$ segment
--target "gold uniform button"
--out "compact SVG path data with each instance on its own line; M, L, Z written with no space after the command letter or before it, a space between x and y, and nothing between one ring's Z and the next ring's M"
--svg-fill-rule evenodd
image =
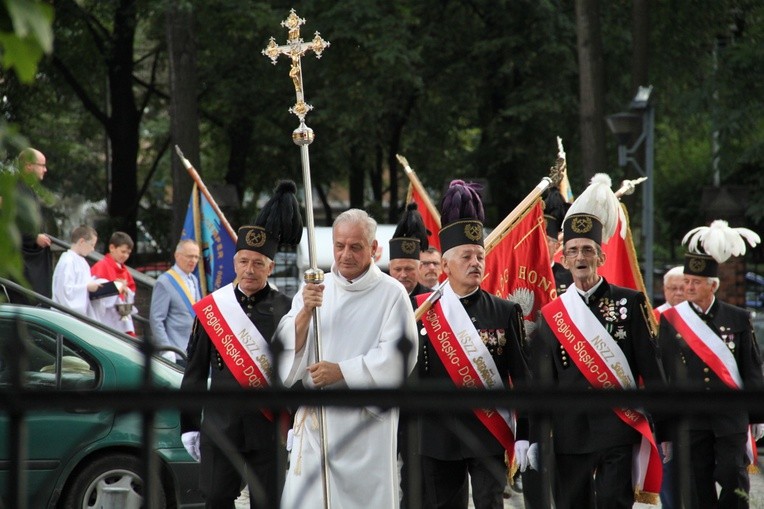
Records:
M707 373L711 370L707 367L703 367L705 368L703 369L704 373Z
M704 382L708 383L709 381L710 383L710 378L706 377L705 379L704 377Z

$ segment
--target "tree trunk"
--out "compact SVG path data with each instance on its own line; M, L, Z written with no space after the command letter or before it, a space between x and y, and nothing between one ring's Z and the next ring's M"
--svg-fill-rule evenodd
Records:
M113 227L129 234L134 240L137 236L135 201L137 197L137 156L139 144L139 134L140 114L137 110L132 87L133 83L133 56L134 38L137 21L136 4L134 0L122 0L114 15L114 30L111 51L107 58L109 81L109 96L111 111L107 128L111 143L111 165L110 169L108 210L114 222Z
M172 208L173 212L172 231L173 244L179 240L183 226L193 182L184 166L175 153L176 144L191 163L201 174L198 109L197 104L196 51L194 26L194 15L190 4L184 2L181 7L179 0L170 0L166 14L166 33L168 49L171 129L171 157L173 189Z
M575 0L579 70L580 120L581 140L582 166L587 182L595 173L606 171L604 117L604 73L602 44L599 15L599 0Z

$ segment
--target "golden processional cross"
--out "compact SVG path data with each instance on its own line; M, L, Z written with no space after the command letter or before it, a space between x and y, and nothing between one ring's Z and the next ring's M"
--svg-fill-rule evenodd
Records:
M304 185L306 218L308 237L308 248L310 268L304 274L304 282L319 284L324 281L324 272L317 267L315 231L313 212L309 154L308 147L314 139L314 133L305 123L305 116L313 107L305 103L301 64L301 57L311 50L320 59L323 51L331 45L316 32L311 42L307 43L300 38L300 26L305 23L305 19L298 17L293 8L287 18L280 25L288 29L287 45L279 46L272 36L262 54L269 57L275 66L280 55L286 55L291 61L289 74L295 88L296 102L288 111L297 116L300 122L299 127L292 132L293 142L300 147ZM323 492L323 507L327 509L331 508L329 481L328 448L326 432L326 413L324 407L318 407L321 462L321 473ZM317 363L323 360L318 309L314 308L312 313L313 331L313 351Z

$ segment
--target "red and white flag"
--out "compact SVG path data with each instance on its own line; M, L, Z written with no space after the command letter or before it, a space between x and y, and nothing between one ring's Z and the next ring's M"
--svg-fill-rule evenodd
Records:
M539 309L556 297L556 291L547 244L542 202L540 197L508 231L495 247L486 254L485 276L481 286L485 291L520 304L526 321L526 331L535 322Z

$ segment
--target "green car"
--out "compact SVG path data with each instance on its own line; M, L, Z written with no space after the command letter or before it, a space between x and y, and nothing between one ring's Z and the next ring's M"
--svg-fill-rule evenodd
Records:
M73 408L64 410L36 411L25 415L28 443L25 493L29 508L137 508L143 505L142 483L138 473L141 467L141 421L139 413L117 413L108 409ZM143 358L137 341L129 341L60 312L44 308L2 304L0 308L0 391L9 391L12 383L8 361L10 342L21 324L28 354L28 364L23 374L23 382L27 388L42 391L138 389L142 384ZM154 483L161 482L161 507L172 508L204 507L203 500L197 488L199 468L183 447L180 436L179 414L176 409L156 413L154 449L158 455L160 476ZM0 410L0 507L12 507L7 499L11 465L9 459L9 416ZM179 388L183 372L156 356L151 362L157 386Z

